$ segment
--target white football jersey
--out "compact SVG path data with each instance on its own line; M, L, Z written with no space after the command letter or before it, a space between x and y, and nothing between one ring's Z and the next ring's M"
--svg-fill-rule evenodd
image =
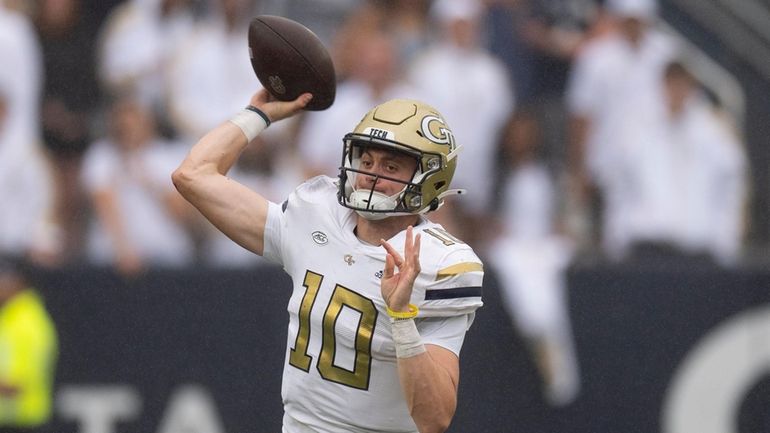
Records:
M399 381L390 323L380 291L380 284L386 257L384 247L363 243L354 234L357 214L337 203L337 186L332 178L319 176L298 187L281 207L271 202L265 232L264 257L281 264L293 280L293 292L288 305L289 324L282 390L285 413L283 431L288 433L307 432L417 432L416 426L409 414ZM411 302L421 309L416 322L424 343L440 345L459 355L464 335L473 320L474 311L482 305L481 296L483 273L482 263L470 247L450 235L439 225L424 219L415 228L421 235L421 273L415 281ZM403 254L405 230L388 241Z

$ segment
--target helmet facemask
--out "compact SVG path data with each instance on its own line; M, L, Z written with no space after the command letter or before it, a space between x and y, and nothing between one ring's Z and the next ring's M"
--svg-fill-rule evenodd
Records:
M422 182L425 178L425 174L422 163L425 158L421 152L398 143L386 143L382 140L369 137L356 137L353 133L345 137L345 149L339 177L340 181L339 200L342 205L355 210L366 219L375 220L383 219L389 216L415 214L420 213L423 207ZM361 165L361 159L368 148L374 148L409 156L415 161L415 168L409 180L398 179L381 174L367 171ZM399 191L389 196L374 189L380 179L404 185ZM370 187L356 187L357 178L361 175L374 177Z

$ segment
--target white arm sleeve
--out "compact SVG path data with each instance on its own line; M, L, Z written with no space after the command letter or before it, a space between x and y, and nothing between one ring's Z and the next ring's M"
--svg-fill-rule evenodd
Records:
M447 349L459 356L464 340L466 331L470 328L476 313L470 313L465 315L440 318L433 318L417 319L416 324L424 345L425 344L433 344Z

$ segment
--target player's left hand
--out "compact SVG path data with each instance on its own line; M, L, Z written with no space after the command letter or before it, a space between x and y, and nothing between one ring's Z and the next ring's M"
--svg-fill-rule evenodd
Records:
M419 258L420 250L420 233L414 235L412 225L406 229L406 235L403 258L387 241L381 239L381 243L387 252L385 266L381 283L381 293L386 304L391 310L404 312L408 311L408 306L411 296L414 282L421 270Z

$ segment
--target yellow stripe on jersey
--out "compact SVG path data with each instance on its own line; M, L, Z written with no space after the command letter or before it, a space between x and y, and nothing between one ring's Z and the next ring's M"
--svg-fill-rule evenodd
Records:
M436 276L436 281L446 278L465 273L472 272L483 271L483 264L476 262L461 262L463 263L458 263L443 269L439 270Z

